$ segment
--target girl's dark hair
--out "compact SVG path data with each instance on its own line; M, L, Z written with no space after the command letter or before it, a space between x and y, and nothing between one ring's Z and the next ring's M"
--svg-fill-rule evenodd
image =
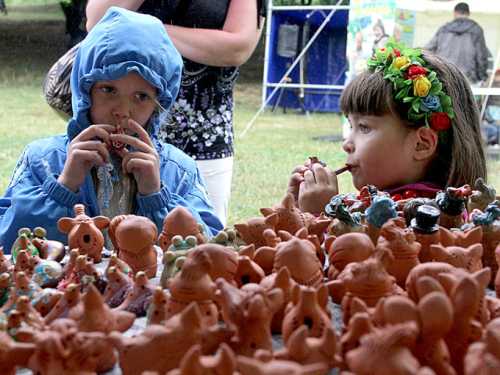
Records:
M444 92L451 97L453 109L455 113L451 128L443 134L438 143L436 154L428 168L425 180L443 187L453 186L457 187L466 184L473 184L478 177L486 178L487 172L482 140L480 130L479 112L469 84L466 78L454 64L442 58L424 51L422 56L430 70L435 71L443 86ZM374 72L366 71L355 77L348 85L341 96L341 109L346 116L351 113L380 116L389 113L395 115L409 128L417 128L425 125L410 122L407 118L409 107L401 102L395 101L392 84L387 80L383 78L383 72Z

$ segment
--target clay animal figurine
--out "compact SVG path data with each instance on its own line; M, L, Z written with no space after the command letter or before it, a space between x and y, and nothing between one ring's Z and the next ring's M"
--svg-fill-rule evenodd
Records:
M105 302L112 308L116 307L123 303L127 295L133 284L131 279L118 268L114 266L106 269L106 275L108 282L105 290L103 296Z
M109 234L119 258L125 261L132 269L134 273L144 271L149 278L155 278L157 269L157 254L154 245L157 238L157 228L153 221L143 216L131 215L120 215L112 219L109 230Z
M172 240L174 236L178 235L184 238L190 236L195 236L197 244L202 244L208 241L204 233L202 225L198 223L189 210L182 206L178 206L168 213L163 222L163 228L158 238L158 244L163 251L163 252L167 251L172 243Z
M482 226L474 226L471 228L467 228L463 230L450 230L444 227L439 227L440 235L440 243L444 246L455 246L468 247L475 244L482 242L483 235L483 231Z
M459 228L465 223L463 214L466 209L467 198L472 194L472 190L469 185L465 185L459 188L448 187L445 191L442 191L437 194L435 200L441 212L439 224L444 227L449 229L454 228Z
M30 278L23 272L17 272L14 277L14 285L9 291L9 295L8 299L4 305L0 308L0 312L2 312L8 315L10 311L16 308L16 302L19 297L26 296L30 302L41 289L37 284L30 280Z
M109 268L114 267L118 268L122 273L126 275L130 278L134 278L134 274L132 269L126 262L119 258L118 257L116 253L113 253L110 257L105 272L106 275L107 273Z
M35 350L35 343L23 343L15 342L7 333L0 331L0 373L4 375L16 375L16 367L26 367L29 359L33 354Z
M29 361L29 367L35 372L41 375L60 374L88 374L106 372L113 368L116 361L116 357L113 351L113 348L105 334L98 332L79 332L75 322L69 319L59 319L52 323L49 329L35 334L36 351Z
M53 288L57 287L58 283L61 278L63 274L63 270L61 264L53 260L42 259L34 268L33 273L32 279L39 285L43 288Z
M52 323L55 319L67 317L71 309L79 304L81 295L80 294L80 289L79 285L75 284L69 284L64 291L64 293L53 308L45 315L44 320L47 325Z
M184 356L178 369L170 371L167 375L208 375L212 374L225 375L234 375L236 368L236 361L235 354L227 344L222 343L215 355L206 356L202 356L201 345L195 345L190 348Z
M123 302L115 309L119 311L127 311L133 313L138 317L145 316L155 288L144 272L140 271L135 275L133 286L128 291Z
M301 365L293 361L277 360L259 361L261 360L240 355L237 358L238 368L242 375L284 375L282 374L291 375L321 375L326 373L328 369L324 364L319 363L308 365Z
M12 265L9 259L5 256L4 251L2 246L0 246L0 274L5 272L9 272L12 268Z
M492 375L500 373L500 354L499 350L500 346L500 319L496 318L487 325L485 333L481 341L475 342L470 345L464 360L464 375L473 375L477 374Z
M283 319L284 319L285 308L291 300L292 296L292 292L293 288L296 284L290 275L288 268L282 267L279 271L271 274L267 276L260 282L260 286L262 286L265 291L268 292L275 288L281 289L283 293L283 304L281 308L274 314L271 325L271 329L272 333L281 333Z
M453 308L451 302L438 282L428 276L424 276L417 282L422 295L417 305L411 300L402 296L392 296L382 300L376 305L375 318L378 324L384 326L408 322L415 322L418 327L418 335L415 347L412 351L422 366L428 366L441 375L455 375L455 371L450 363L450 354L444 338L451 328L453 323Z
M327 288L323 285L316 289L314 288L296 285L292 292L292 297L291 306L287 308L283 322L282 330L283 340L286 344L292 333L298 329L302 325L308 326L308 337L321 337L324 331L325 327L330 326L330 319L327 310L328 292Z
M471 212L476 209L483 211L487 208L486 207L496 199L496 192L495 188L491 185L486 184L483 178L478 178L474 184L474 188L470 197L468 208L468 211Z
M277 213L274 213L270 215L263 218L261 217L257 217L249 219L246 223L235 224L234 227L237 231L239 235L246 244L254 244L256 248L267 245L266 239L262 233L267 229L276 230L276 226L279 221L279 217Z
M24 250L31 256L40 256L40 253L37 247L33 245L31 240L32 234L31 230L28 228L21 228L18 232L18 236L11 248L11 259L13 263L16 263L16 259L19 251Z
M203 319L204 327L208 327L217 323L218 317L218 311L214 301L215 285L209 274L212 264L208 254L200 251L189 257L185 261L180 272L173 278L169 280L168 285L171 295L167 303L167 319L182 311L192 302L196 302L202 313Z
M403 218L395 218L387 221L380 230L377 245L377 250L383 249L388 251L392 254L391 261L386 268L387 272L395 277L398 285L404 287L407 276L411 269L420 263L418 257L421 247L419 243L415 241L415 236L412 230L407 229Z
M364 301L370 307L374 307L380 298L395 294L401 294L402 290L397 285L394 277L387 272L384 265L387 261L387 256L381 249L378 253L362 262L348 264L341 274L336 279L327 283L330 295L335 303L346 305L346 307L350 305L350 299L357 297ZM350 315L348 311L343 311L347 320Z
M83 295L81 304L72 308L69 313L69 318L77 321L78 331L91 332L96 331L106 333L113 331L118 331L123 332L132 326L135 319L135 314L125 311L116 311L111 309L105 304L102 296L95 287L91 284L85 294Z
M367 233L371 239L374 244L376 244L378 239L379 233L381 228L389 219L394 218L398 216L396 208L397 206L395 202L390 198L386 196L381 196L377 195L373 197L371 204L365 212L367 224Z
M179 235L174 235L171 240L171 243L167 250L163 252L163 259L162 257L163 268L160 280L160 285L165 288L167 287L168 280L177 274L180 270L188 252L195 247L196 247L197 243L196 237L190 235L185 238Z
M164 290L159 286L154 290L150 305L149 305L146 316L147 318L147 325L156 324L163 324L167 319L167 305L168 297Z
M310 234L316 234L322 243L324 234L332 219L322 215L317 217L309 213L301 211L296 207L294 198L292 194L288 192L282 201L280 205L277 205L272 208L261 208L260 212L266 217L274 214L278 214L278 220L274 229L276 232L283 230L291 233L295 233L302 228L306 228Z
M426 205L421 205L417 208L415 217L410 221L410 226L413 231L416 241L422 246L418 255L420 262L428 262L432 261L432 257L430 253L430 246L434 244L439 244L441 237L438 223L439 221L440 213L439 209L433 206L425 204Z
M39 251L41 258L58 262L62 261L66 253L65 248L63 243L58 241L53 240L49 240L46 238L47 232L43 227L37 227L33 229L32 236L32 243Z
M40 259L39 257L30 255L29 251L22 249L24 250L19 250L14 267L14 273L23 272L30 277L32 277L34 270Z
M265 273L263 269L256 263L247 256L241 256L241 254L238 258L238 267L234 279L239 288L240 287L249 283L259 283L265 277Z
M481 259L483 254L483 247L481 243L473 244L467 248L456 246L445 247L439 244L430 245L430 252L433 261L443 262L448 263L455 267L465 269L472 273L481 270L483 267Z
M404 204L403 209L403 213L407 226L409 227L414 219L417 217L419 207L424 206L430 206L437 209L438 217L440 213L438 206L434 199L421 197L415 198L409 200ZM423 227L429 226L431 224L425 224L425 220ZM431 211L433 214L434 216L434 211Z
M383 375L387 374L396 375L418 374L420 367L418 360L412 354L410 348L414 346L417 338L418 330L416 324L412 322L408 322L385 327L362 337L360 341L361 345L357 348L350 351L346 354L347 365L351 371L358 375Z
M39 312L42 317L44 317L55 307L58 302L63 296L64 293L61 292L56 289L50 288L45 288L35 295L35 296L31 303L35 309Z
M471 213L471 217L474 224L482 227L482 232L483 256L482 260L485 267L490 267L492 270L494 279L498 269L495 257L495 250L500 242L500 201L496 201L488 205L484 213L474 212Z
M114 347L119 351L119 362L123 375L135 375L142 374L146 371L155 372L159 374L164 374L168 371L179 367L181 360L187 351L194 345L200 343L201 331L201 315L198 307L196 303L192 303L178 315L171 319L175 319L175 323L168 326L154 325L147 326L144 331L133 337L127 337L117 332L113 332L109 335ZM168 352L160 348L169 348Z
M283 294L281 290L277 288L269 291L258 289L254 292L247 292L240 290L233 286L220 277L216 282L218 290L216 296L218 304L221 306L221 311L224 322L231 328L235 330L236 334L231 340L231 346L236 353L244 355L251 356L259 349L272 350L271 321L274 314L281 308L283 301Z
M354 232L359 232L363 233L365 229L361 221L362 217L360 212L355 212L351 213L345 201L345 195L339 194L331 198L330 202L325 207L325 215L334 219L328 228L328 233L337 237L341 236L341 235Z
M338 351L337 338L335 332L332 327L326 325L322 334L319 338L308 336L308 327L304 325L293 332L290 336L286 344L286 348L280 350L274 353L274 357L278 359L289 360L294 361L303 365L320 363L324 364L326 368L331 369L338 366L341 362Z
M78 249L81 255L82 254L88 255L95 263L100 263L102 256L102 252L104 244L104 237L102 231L108 227L110 222L108 218L103 216L91 217L87 216L85 212L85 206L82 204L76 204L74 207L75 218L65 217L58 220L58 227L59 231L68 234L68 245L70 249Z
M307 232L299 230L298 235L301 237L290 237L290 239L279 243L276 247L276 252L274 260L273 271L275 272L283 267L287 267L290 272L291 277L299 284L314 287L316 287L323 283L323 278L322 265L316 254L316 247L307 239Z
M5 272L0 274L0 308L6 303L9 297L10 291L12 285L11 274L7 272Z
M229 247L211 243L198 245L188 254L188 258L196 257L199 252L205 253L208 257L212 265L211 266L209 272L210 277L214 280L221 277L232 283L237 272L238 262L238 255L233 249Z

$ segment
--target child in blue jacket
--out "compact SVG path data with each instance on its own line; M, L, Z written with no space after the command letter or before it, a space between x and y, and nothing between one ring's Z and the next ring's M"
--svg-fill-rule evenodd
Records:
M89 216L104 215L111 218L121 214L135 214L149 217L161 231L163 218L178 205L188 208L197 220L205 226L208 236L223 228L208 201L204 184L194 161L174 146L162 143L157 139L161 112L169 109L178 92L182 67L182 59L170 40L161 22L154 17L112 7L82 43L76 56L71 77L73 117L68 123L67 134L34 141L27 146L16 167L6 193L0 200L0 244L8 254L20 228L41 226L46 229L48 238L66 242L66 236L57 230L57 222L60 217L73 216L73 205L83 203Z

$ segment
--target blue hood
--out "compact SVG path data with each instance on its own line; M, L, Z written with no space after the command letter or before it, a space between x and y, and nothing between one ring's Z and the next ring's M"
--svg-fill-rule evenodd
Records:
M72 104L73 116L68 125L67 131L68 137L72 139L83 130L90 126L88 113L91 106L90 91L95 82L103 80L116 80L132 72L136 72L157 89L157 100L166 111L170 108L178 93L182 69L182 58L165 31L165 27L157 18L116 7L111 7L96 26L91 31L81 44L75 59L71 76ZM151 137L156 141L160 123L159 114L154 114L150 120L148 129Z

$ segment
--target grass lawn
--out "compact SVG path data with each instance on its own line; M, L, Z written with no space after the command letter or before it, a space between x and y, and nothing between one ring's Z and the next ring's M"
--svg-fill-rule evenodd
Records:
M289 174L295 165L302 163L308 156L317 155L333 168L341 167L344 157L340 142L329 142L314 139L318 137L340 134L340 117L334 114L316 114L308 116L290 113L285 114L279 109L274 113L266 112L258 118L254 126L242 140L238 136L260 106L260 84L247 78L248 74L243 74L244 79L239 81L235 94L236 107L235 114L236 154L229 222L231 224L259 214L258 209L279 202L285 192ZM66 125L47 105L42 96L41 85L45 73L51 65L65 50L64 20L58 6L51 1L40 1L41 7L27 7L18 5L23 1L7 1L9 16L0 15L0 34L2 38L0 45L0 100L2 106L0 113L0 196L4 192L18 157L27 143L34 139L64 132ZM489 161L490 182L500 190L500 161ZM349 174L340 175L341 191L352 191ZM259 69L258 63L252 63L242 71Z

